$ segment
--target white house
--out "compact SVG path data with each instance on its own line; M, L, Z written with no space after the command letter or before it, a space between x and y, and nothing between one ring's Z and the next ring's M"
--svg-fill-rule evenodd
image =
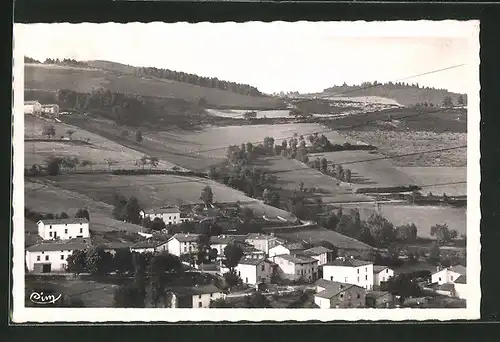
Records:
M190 221L189 217L184 216L178 208L172 207L162 207L164 208L151 209L146 211L142 210L140 211L140 215L142 219L149 218L152 222L156 218L162 219L167 226L172 225L179 224L183 222Z
M67 258L76 250L85 250L89 245L81 241L60 241L58 242L47 242L31 246L26 249L26 264L29 272L45 273L65 271L67 266Z
M359 286L367 290L372 290L374 282L373 263L352 258L345 258L341 257L327 264L323 265L323 278L327 280L351 284Z
M277 270L279 275L284 278L296 280L302 278L306 280L316 280L318 275L318 260L309 257L297 255L290 255L287 254L283 255L273 256L273 261L277 266Z
M194 234L186 233L188 234L178 233L171 237L167 242L167 249L169 253L178 256L182 255L196 252L198 247L198 240L199 234Z
M366 297L366 291L364 288L351 284L346 283L334 282L323 280L321 284L316 283L317 287L316 293L314 295L314 303L323 309L334 308L361 308L365 307Z
M130 246L130 250L131 252L142 253L155 253L153 252L161 251L161 246L167 245L166 244L166 242L150 241L146 240L144 241L140 241Z
M267 254L269 254L269 250L277 244L277 240L276 237L268 235L256 233L250 233L244 241L253 246L257 249L262 251Z
M39 236L45 240L50 240L59 238L60 240L64 240L76 238L90 238L89 225L89 221L85 218L69 218L67 219L44 219L37 222Z
M466 299L469 297L468 294L468 290L466 278L466 275L461 275L456 279L454 284L455 292L455 296L462 299Z
M268 260L261 258L260 259L249 257L243 257L235 268L236 272L243 282L249 285L256 286L262 283L270 284L274 269L273 264Z
M303 254L310 257L318 260L318 265L320 266L326 264L329 260L328 255L333 252L329 249L322 246L318 246L303 251Z
M431 276L431 283L436 283L440 285L447 283L453 283L462 275L466 275L466 267L465 267L461 265L457 265L449 268L446 268L439 270Z
M225 294L218 288L214 285L210 284L208 285L201 285L190 287L183 287L171 288L167 291L172 294L170 307L175 308L209 308L210 302L219 299L225 299Z
M269 250L268 254L270 258L271 258L277 255L294 254L300 252L302 252L304 248L302 244L298 243L292 243L288 244L278 244L271 248Z
M42 109L42 105L37 101L25 101L24 104L24 113L33 115L40 114Z
M388 281L388 279L394 276L394 270L393 270L386 266L382 266L374 265L373 268L374 284L375 286L379 286L384 282Z
M216 249L218 254L218 258L224 255L224 250L227 246L229 244L235 241L232 237L225 235L221 235L217 236L211 236L210 239L210 248L212 249Z
M41 105L41 112L45 114L50 114L56 116L60 115L59 114L59 106L56 104L49 104L45 105Z

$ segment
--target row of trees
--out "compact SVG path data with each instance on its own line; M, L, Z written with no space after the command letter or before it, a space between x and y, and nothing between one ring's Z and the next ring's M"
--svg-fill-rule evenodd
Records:
M34 211L28 208L25 208L25 218L33 222L37 222L44 219L66 219L71 217L65 212L57 213L42 213ZM85 218L90 221L90 215L88 210L84 208L80 208L76 213L74 217L77 218Z
M80 160L76 157L72 156L58 157L60 156L50 156L46 157L44 161L45 167L49 175L54 176L58 175L63 170L69 172L75 170L77 166L88 167L92 166L93 162L89 160ZM42 173L42 167L36 164L34 164L31 169L32 173L37 174Z
M112 213L113 217L118 220L135 224L140 224L142 220L141 221L140 210L141 210L139 202L137 198L133 196L127 199L126 197L116 192L113 195L113 203L114 207Z

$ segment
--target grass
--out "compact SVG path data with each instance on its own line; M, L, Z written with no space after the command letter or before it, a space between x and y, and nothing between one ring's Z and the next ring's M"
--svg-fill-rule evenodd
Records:
M90 226L92 230L97 231L126 230L133 232L138 232L142 227L135 225L118 221L112 218L112 206L101 201L92 199L76 191L71 191L63 189L47 183L40 179L36 182L25 181L25 206L38 212L51 213L55 213L66 212L69 216L74 216L79 208L87 208L90 212ZM80 185L85 188L85 182Z
M367 162L347 164L342 166L351 170L351 181L354 187L385 187L405 185L411 185L415 181L407 175L393 166L391 160L382 159ZM374 159L384 157L379 153L371 153L368 151L361 150L357 151L343 151L312 154L308 157L311 159L320 158L326 158L330 163L339 164Z
M33 89L56 90L65 88L81 92L90 92L94 88L104 87L115 92L137 94L137 95L170 98L178 98L197 103L200 98L205 98L209 104L216 106L227 106L248 108L272 108L282 106L281 100L268 97L253 97L222 90L197 86L191 84L150 77L140 77L124 72L116 72L95 68L80 68L50 65L25 64L25 80L24 84L26 89Z
M415 180L416 184L422 185L433 184L437 184L457 182L462 182L467 180L467 171L466 167L405 167L399 169ZM458 195L467 195L467 183L463 184L442 185L431 187L426 187L421 191L425 194L431 192L435 195L440 195L445 194L453 196Z
M343 130L342 134L356 141L361 141L378 147L380 152L387 156L393 156L421 151L441 149L457 146L461 146L467 144L467 133L454 133L450 132L440 133L417 131L408 131L404 132L385 130L373 130L359 131ZM391 160L394 165L402 167L463 167L467 162L467 148L453 150L415 155L395 158Z
M80 128L62 123L47 121L43 119L30 116L25 116L25 138L43 138L42 134L45 125L49 124L54 126L56 133L55 137L67 136L67 131L71 129L75 132L71 138L83 140L88 139L90 144L72 144L71 141L35 142L25 141L25 166L29 167L34 164L43 164L45 158L51 156L71 156L78 157L80 161L85 160L91 161L94 164L86 169L108 169L108 165L105 159L110 159L116 162L115 168L137 168L136 161L142 157L144 153L122 146L117 143L96 134L91 133ZM160 159L157 168L171 168L175 165ZM130 134L135 137L132 131Z
M291 213L266 205L259 201L246 196L241 192L207 179L169 175L140 175L136 176L100 175L93 174L77 175L66 174L53 177L47 177L46 181L54 184L72 193L80 193L82 197L91 198L99 203L106 203L110 208L113 201L113 195L115 191L127 197L135 196L143 208L171 205L176 205L181 201L186 204L201 203L200 197L202 189L208 185L212 188L215 202L234 202L239 201L243 204L249 206L259 214L265 214L271 217L279 216L292 219ZM91 208L91 216L94 209Z
M206 109L207 113L211 115L216 116L228 118L243 118L243 114L249 111L253 111L250 109L245 110L237 109L232 109L234 110L226 109L228 110ZM261 118L265 117L270 118L289 118L289 110L257 110L257 118Z
M461 234L466 234L466 208L456 208L444 206L421 206L401 204L381 204L381 214L388 220L396 226L400 226L410 223L414 223L418 230L417 235L422 238L426 238L435 239L430 234L430 227L437 224L447 224L449 228L457 230ZM367 219L376 209L374 205L364 204L354 206L359 209L362 219ZM344 211L353 208L353 206L347 205L343 205Z

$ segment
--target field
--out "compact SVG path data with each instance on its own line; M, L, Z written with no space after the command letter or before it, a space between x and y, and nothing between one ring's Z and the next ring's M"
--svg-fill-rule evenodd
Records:
M100 69L80 68L53 65L25 64L25 81L24 85L26 89L33 89L56 90L65 88L81 92L90 92L94 88L103 87L115 92L135 94L145 96L172 98L178 98L197 103L200 98L205 98L209 104L216 106L223 106L249 108L273 108L283 106L280 99L265 97L255 97L238 94L218 89L196 86L191 84L150 77L139 77L128 73L108 71Z
M232 109L234 110L229 109L225 110L211 109L207 109L206 112L211 115L229 118L242 118L244 113L252 111L252 109L243 110L239 109ZM256 110L257 118L261 118L265 117L270 118L289 118L289 110Z
M357 151L346 151L319 153L309 155L310 160L318 157L325 158L330 162L337 164L347 163L343 167L351 170L352 174L352 178L351 182L354 187L385 187L405 185L411 185L414 181L407 175L393 166L390 160L384 159L380 159L366 162L354 163L358 161L364 161L372 159L383 158L383 155L376 153L373 154L363 150Z
M324 203L352 202L361 201L372 201L369 197L363 195L353 194L351 187L344 183L337 185L337 181L333 178L311 168L296 160L287 159L279 157L258 158L253 164L257 167L273 172L278 171L287 170L287 172L282 172L274 174L278 178L277 185L286 190L293 190L298 189L300 182L303 182L305 188L310 188L315 187L319 190L315 194L321 196Z
M93 174L77 175L66 174L52 178L46 176L46 182L57 184L57 186L72 192L77 192L100 203L112 204L115 191L127 197L134 196L138 199L140 205L147 209L152 207L172 205L177 205L181 201L186 204L194 204L201 203L200 197L202 189L207 185L211 186L214 196L214 202L233 202L240 201L243 206L247 204L259 214L271 217L281 216L287 219L293 219L291 214L282 210L266 205L259 201L248 197L241 192L207 179L176 176L172 175L140 175L136 176L98 175ZM91 208L91 214L95 208Z
M467 181L467 171L466 167L404 167L399 169L415 180L417 185L438 184L450 183ZM435 195L441 195L445 193L450 196L467 195L467 183L461 184L453 184L447 185L427 186L421 191L425 194L431 192Z
M393 156L423 151L441 149L465 145L467 144L467 133L443 133L407 131L403 132L384 130L362 131L342 130L342 134L354 140L364 142L378 147L380 152L387 156ZM467 161L467 148L463 148L448 151L428 153L394 158L390 159L394 165L404 167L462 167L466 165Z
M38 212L49 213L54 213L66 212L69 216L74 216L79 208L87 208L90 212L91 230L98 231L125 230L131 232L136 232L140 231L141 227L133 224L118 221L112 218L112 206L97 200L92 199L80 193L66 190L43 182L35 182L25 181L25 206L30 209ZM81 186L86 186L84 182Z
M48 122L42 119L27 115L25 118L25 138L47 138L42 135L44 126L49 124L54 126L56 134L54 139L58 139L62 136L67 136L67 131L71 129L75 132L72 137L74 140L82 140L89 139L89 144L75 144L70 141L38 142L25 141L25 166L29 167L34 164L43 164L44 159L49 156L71 156L78 157L80 161L85 160L90 160L93 164L90 168L95 169L108 169L106 159L110 159L116 162L115 168L136 168L136 161L142 157L143 153L137 151L123 146L117 143L74 126L56 122ZM157 168L172 168L174 164L161 160L160 161Z
M396 106L402 106L397 101L392 99L378 96L329 96L323 98L334 101L336 100L339 101L358 102L370 104L378 104Z
M396 226L399 226L411 223L415 224L418 230L417 236L424 238L431 238L430 231L431 226L438 224L447 224L449 228L457 230L459 234L466 234L467 227L466 216L466 208L458 208L443 206L421 206L401 204L385 204L381 204L381 214L388 220ZM344 211L354 208L358 208L362 219L366 220L370 215L376 211L375 204L362 204L354 206L347 204L342 205Z

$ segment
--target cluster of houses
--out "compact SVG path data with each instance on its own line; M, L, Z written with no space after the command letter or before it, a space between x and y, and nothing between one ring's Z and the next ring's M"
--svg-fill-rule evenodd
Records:
M386 266L375 265L371 262L357 259L347 256L332 258L332 250L319 245L306 249L302 243L288 241L272 234L252 233L247 235L227 235L211 236L209 242L210 248L217 251L217 259L208 265L193 265L183 261L187 265L196 267L200 271L221 276L230 271L224 264L224 250L229 245L238 245L244 253L234 270L245 285L259 289L273 283L273 277L306 283L315 285L314 302L321 308L352 308L369 306L378 307L386 307L393 304L393 297L387 292L380 291L381 285L395 275L394 271ZM67 265L67 259L74 251L87 248L90 244L89 220L83 218L39 220L37 224L38 234L45 242L26 248L26 262L28 271L38 273L64 272ZM186 255L194 255L198 250L200 234L178 233L163 241L147 239L134 243L115 242L103 243L104 250L114 253L119 249L128 249L132 252L143 253L167 252L181 258ZM466 268L462 266L455 266L450 268L440 269L431 276L431 284L426 285L435 292L452 297L466 298ZM208 307L211 299L224 298L223 292L212 285L173 290L172 307L190 307L197 308ZM188 218L182 216L181 210L165 209L162 213L141 211L141 216L153 219L158 217L169 224L177 224Z
M56 104L41 104L40 102L36 101L25 101L24 104L24 113L30 115L50 115L55 117L59 116L59 106Z

